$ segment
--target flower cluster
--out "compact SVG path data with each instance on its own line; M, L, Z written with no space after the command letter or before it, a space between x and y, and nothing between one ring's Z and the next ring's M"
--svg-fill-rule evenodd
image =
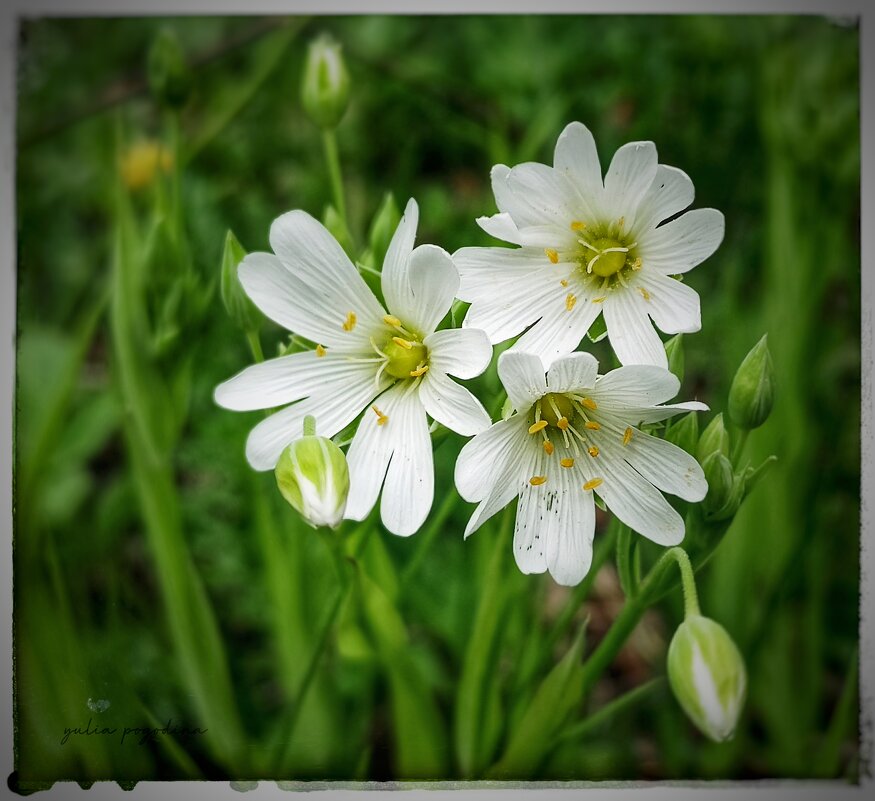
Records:
M419 210L411 198L389 245L381 270L382 303L324 225L300 210L282 215L270 227L271 253L251 253L239 263L238 278L248 297L266 316L314 346L251 366L216 388L216 402L234 411L285 407L258 423L249 435L245 454L255 470L273 470L291 443L301 437L303 420L314 417L321 436L331 438L359 419L348 451L349 495L344 517L359 521L370 513L382 491L381 518L388 531L404 536L415 533L427 517L435 494L429 419L471 439L460 452L454 477L461 497L477 504L464 535L518 498L513 554L523 573L550 572L557 582L571 586L582 579L591 564L596 495L624 524L663 546L682 541L685 523L661 493L698 502L708 489L700 464L680 448L647 432L646 426L687 410L708 408L696 402L669 405L680 383L668 370L664 346L652 323L666 333L691 332L700 328L699 297L680 277L715 251L723 236L723 216L712 208L682 213L693 200L693 184L683 171L659 164L653 142L630 143L618 149L603 180L592 134L577 122L568 125L557 141L553 166L532 163L492 168L492 184L499 213L477 220L486 232L516 247L466 247L451 255L435 245L414 246ZM454 380L478 377L492 360L492 345L520 336L498 360L498 371L511 412L494 425L479 400ZM599 377L595 357L577 349L600 313L604 315L608 339L622 366ZM461 327L441 327L456 298L471 303Z

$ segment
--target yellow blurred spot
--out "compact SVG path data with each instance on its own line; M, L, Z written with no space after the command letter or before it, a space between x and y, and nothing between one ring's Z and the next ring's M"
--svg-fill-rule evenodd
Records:
M349 332L353 330L356 324L357 320L356 314L352 310L347 315L345 320L342 326L343 330Z
M571 230L578 231L582 231L587 227L585 222L575 220L571 222L570 226Z
M321 344L317 344L315 351L317 357L324 357L326 353L326 350Z
M143 141L131 146L121 158L120 169L122 179L127 187L132 190L137 190L152 184L159 170L165 173L169 172L173 164L172 155L168 149L155 141Z

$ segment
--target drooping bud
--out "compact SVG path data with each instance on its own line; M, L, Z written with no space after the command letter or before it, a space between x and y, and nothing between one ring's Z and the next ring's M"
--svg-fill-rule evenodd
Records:
M152 44L148 56L147 70L149 87L159 104L178 109L185 105L191 91L192 77L181 47L175 33L169 29L163 29Z
M683 334L677 334L666 342L664 346L668 362L668 368L682 383L684 378L685 361L683 343Z
M750 430L758 427L769 417L774 401L774 369L767 341L767 335L764 335L743 360L735 375L729 392L728 409L730 419L733 424L744 430Z
M746 694L746 672L743 659L731 637L723 627L711 619L698 615L689 615L676 631L669 646L667 661L668 678L674 694L689 719L711 740L722 743L733 736Z
M291 443L283 452L275 469L276 480L281 493L288 503L313 527L326 526L337 528L342 521L346 506L349 488L349 474L346 458L338 446L328 438L315 435L315 423L308 425L313 419L309 417L305 420L305 435Z
M702 466L708 486L708 492L702 503L703 510L712 520L725 519L733 515L741 501L741 483L734 474L731 462L722 452L714 451L702 462Z
M323 129L333 129L338 125L348 105L350 82L342 54L342 47L327 34L319 37L310 44L303 74L301 93L303 107L314 122Z
M729 435L724 425L723 414L719 413L712 420L702 433L698 443L695 456L702 465L707 457L716 452L722 453L727 458L730 454L730 446Z
M257 331L260 326L262 319L261 313L246 294L239 280L237 273L238 266L246 256L246 252L230 229L226 235L221 267L220 291L223 303L228 314L237 326L246 332Z
M699 429L697 413L695 410L675 420L667 429L665 435L665 439L681 448L691 455L695 455L697 448L699 437Z

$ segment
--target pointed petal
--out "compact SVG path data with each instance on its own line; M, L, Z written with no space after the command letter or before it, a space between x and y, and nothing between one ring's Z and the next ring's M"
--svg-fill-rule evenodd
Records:
M646 292L644 308L659 328L666 333L689 333L701 330L701 320L700 301L698 293L687 285L654 270L644 268L637 275L636 286L642 287Z
M604 212L609 219L625 217L627 226L633 227L638 205L655 178L657 169L657 151L652 141L626 143L616 151L604 180L605 189L604 204Z
M487 368L492 356L492 346L485 332L475 328L464 328L462 329L447 329L435 332L426 337L423 342L428 349L431 369L463 379L469 379L479 375Z
M609 340L621 364L650 364L667 368L667 360L663 344L651 323L646 311L643 307L644 300L632 287L616 290L602 303Z
M592 561L592 546L595 529L595 512L592 494L583 490L577 479L578 473L570 469L560 468L552 472L545 487L550 485L555 494L552 503L548 502L545 518L546 559L549 572L557 583L566 586L578 585L588 572Z
M536 448L532 473L523 480L519 493L513 543L514 556L518 567L524 574L543 573L547 568L546 552L547 544L547 526L544 519L551 513L548 507L549 498L555 494L555 488L546 484L532 485L529 479L533 476L546 476L548 458L541 448Z
M639 204L634 223L634 236L639 237L662 222L687 208L694 200L694 186L688 175L678 168L660 164L657 169L655 178Z
M507 185L513 194L516 209L523 211L521 217L512 209L511 214L519 227L523 228L528 225L556 225L567 229L572 220L579 219L581 202L579 195L563 174L546 165L533 162L527 162L513 167L507 178Z
M650 407L629 407L622 410L622 415L631 423L647 423L658 422L688 411L708 411L709 407L705 404L697 401L690 401L674 404L668 404ZM615 410L618 414L621 410Z
M497 368L500 379L514 408L519 411L524 411L531 407L535 401L542 397L547 392L544 366L540 359L535 355L521 351L507 351L499 356Z
M405 211L391 240L384 259L381 282L384 298L388 308L396 314L403 307L406 294L408 265L412 252L418 224L419 212L415 200L411 198L408 202Z
M615 404L626 406L651 406L662 403L674 397L680 389L680 382L676 376L666 369L651 365L628 365L612 370L597 380L592 395L606 410Z
M465 247L453 253L453 260L461 278L457 297L468 302L495 297L497 287L502 287L502 291L507 294L512 294L511 285L533 278L536 273L547 270L549 261L544 251L529 248Z
M554 362L547 373L547 387L549 392L560 393L587 388L592 388L596 386L598 363L593 355L583 352L573 353Z
M601 168L594 139L590 131L581 122L573 122L568 124L558 138L554 153L554 167L559 174L564 174L570 184L574 186L581 198L581 202L584 209L583 216L593 219L601 216L601 199L604 193Z
M409 259L409 265L398 274L397 279L402 284L394 287L394 301L387 304L391 312L401 318L404 323L413 327L420 333L427 335L433 332L437 325L450 309L459 286L459 275L451 257L445 250L433 245L421 245L414 249ZM384 275L383 282L385 287L388 281Z
M419 386L419 398L427 413L435 420L450 429L464 436L471 436L487 429L491 421L481 403L465 388L450 379L446 374L431 368L423 377Z
M516 415L496 423L483 432L478 434L461 449L455 465L454 478L456 486L462 498L471 502L483 500L499 482L498 477L507 467L521 462L528 437L526 420L522 416Z
M667 275L681 274L691 269L713 254L723 239L725 224L723 214L715 209L697 209L687 212L678 218L658 227L640 238L638 251L646 267L654 269Z
M490 216L483 216L476 218L476 222L481 229L491 236L500 240L514 244L522 244L521 233L509 213L505 212L501 212Z

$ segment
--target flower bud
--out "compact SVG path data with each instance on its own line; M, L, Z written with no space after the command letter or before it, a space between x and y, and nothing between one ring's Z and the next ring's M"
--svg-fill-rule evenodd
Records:
M725 629L714 621L699 615L689 615L676 631L669 646L667 662L668 678L674 694L687 716L706 736L717 742L728 740L733 736L746 693L746 671L742 657L733 641Z
M149 87L157 101L162 105L178 109L184 105L190 93L192 82L191 74L176 35L170 29L164 29L155 39L149 51L147 69Z
M323 35L310 43L302 80L301 97L305 111L318 126L324 129L332 129L337 126L347 107L350 84L340 45L327 35Z
M696 453L699 436L698 416L696 411L692 411L676 420L671 423L670 427L666 430L665 439L681 448L692 456Z
M242 330L248 332L257 331L260 326L262 318L261 312L255 306L246 294L239 280L237 273L238 267L247 254L231 230L227 231L222 259L221 270L220 291L223 303L228 314L234 322Z
M729 436L723 421L723 414L719 413L712 420L703 432L699 440L695 455L701 465L712 453L718 452L728 457L730 453L730 447Z
M774 401L774 369L767 343L767 335L764 335L743 360L735 375L730 389L728 401L728 411L731 422L740 428L746 430L757 428L769 417Z
M337 528L342 521L346 506L349 488L349 474L346 458L338 446L330 439L312 434L306 435L291 443L284 451L275 469L276 480L281 493L288 503L313 527L326 526Z
M666 342L664 346L667 358L669 371L675 375L683 383L685 363L683 343L683 334L677 334Z
M733 515L737 509L741 499L738 492L739 487L729 459L718 451L714 451L702 462L702 466L708 486L708 492L702 502L703 511L712 519L724 519Z

